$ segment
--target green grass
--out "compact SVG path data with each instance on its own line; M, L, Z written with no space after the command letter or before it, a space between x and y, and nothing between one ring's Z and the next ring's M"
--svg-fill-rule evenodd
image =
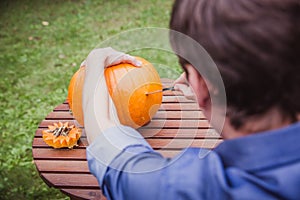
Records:
M0 154L0 189L1 199L69 199L57 189L50 188L42 181L36 170L32 159L31 144L36 129L40 121L57 105L65 100L67 93L67 87L71 76L76 70L81 62L93 48L101 42L119 33L133 28L152 27L168 27L172 1L168 0L113 0L109 1L75 0L64 1L58 0L7 0L0 3L0 105L1 109L0 116L1 145ZM134 51L133 54L142 56L154 63L158 63L156 67L162 77L176 78L180 72L176 57L170 53L156 50L147 49ZM42 25L43 20L49 22L48 26Z

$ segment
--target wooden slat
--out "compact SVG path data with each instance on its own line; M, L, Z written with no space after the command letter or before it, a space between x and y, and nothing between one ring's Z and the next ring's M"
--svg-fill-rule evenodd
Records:
M67 160L35 160L36 168L37 166L38 171L42 173L47 172L54 173L52 172L60 173L64 172L65 173L85 173L89 174L90 173L89 171L87 162L85 160L83 161L77 161L71 160L73 161Z
M147 128L160 128L158 127L165 128L209 128L210 126L207 120L157 120L155 119L146 125L142 127ZM52 125L53 123L57 123L57 120L44 120L40 123L39 128L46 128L49 126L47 125ZM70 126L71 125L75 125L82 128L82 126L75 120L58 120L61 121L63 123L68 122Z
M33 158L36 160L42 159L45 160L86 160L86 150L84 149L71 149L73 150L65 149L54 149L50 147L48 148L43 148L33 147L32 151L33 155Z
M196 103L186 103L182 104L174 103L165 103L160 106L159 110L176 111L196 111L200 110L199 105Z
M143 128L138 129L138 133L139 132L146 138L162 138L160 139L169 138L176 138L183 139L188 138L186 139L193 138L200 139L209 138L213 139L214 138L216 139L221 137L218 133L211 129L154 129L156 128L150 129L146 129L142 127ZM38 128L36 132L35 137L38 138L42 137L42 130L44 130L47 128ZM86 137L84 129L82 131L82 138Z
M62 150L54 151L52 151L53 149L36 148L32 150L34 155L33 155L35 159L35 162L39 160L50 160L58 161L62 160L65 162L80 160L86 161L86 151L83 149L76 150L76 154L78 155L74 155L74 152L68 152L62 153ZM178 150L160 149L155 151L161 153L164 157L168 157L170 158L175 156L179 154L183 150Z
M199 147L211 149L217 146L221 141L222 140L214 139L166 139L162 140L156 139L146 139L148 143L152 146L153 149L174 149L179 150L190 147Z
M79 189L81 190L75 189L62 189L62 192L67 194L67 195L71 197L72 200L82 199L87 200L106 200L105 196L102 194L100 189ZM79 195L82 198L78 198Z
M53 119L58 120L62 119L66 120L70 120L74 119L73 115L68 111L60 111L56 112L52 112L47 115L45 119L51 119L49 120Z
M184 119L195 119L193 120L205 119L204 115L203 114L201 111L168 111L160 110L154 115L153 119L179 119L177 120Z
M150 129L157 128L187 128L191 129L204 128L210 128L210 126L207 120L152 120L150 123L142 127L145 128L152 128Z
M162 103L196 103L195 101L186 99L184 96L163 96Z
M183 93L179 91L171 91L167 90L169 91L164 91L163 94L165 96L183 96Z
M78 127L83 128L76 120L66 120L62 119L58 120L53 120L53 119L51 120L44 120L39 124L39 128L47 128L49 125L53 125L53 123L57 123L59 121L63 123L68 122L68 125L74 125Z
M192 138L199 139L209 138L212 139L217 139L221 138L221 136L213 130L205 129L158 129L145 129L142 128L138 129L138 130L144 138L156 138L167 139L167 138L171 139L175 138L180 139L194 139Z
M222 141L218 139L193 139L195 138L187 139L163 139L147 138L146 141L155 149L181 149L189 147L194 147L213 148ZM32 147L35 148L49 148L49 146L44 142L42 138L34 138L33 141ZM85 149L88 145L87 139L85 138L81 138L79 143L77 144L80 145L76 147L75 146L73 150L68 150L70 151L74 151L80 149ZM58 148L57 151L61 151Z
M54 110L55 111L69 111L70 109L68 104L66 103L62 104L61 104L55 107Z
M66 161L73 160L86 160L86 150L84 149L78 149L74 150L63 149L43 148L33 148L32 150L34 159L37 160L68 160ZM173 156L178 154L181 150L180 149L174 150L165 149L161 149L156 151L160 153L164 156L167 157L173 157Z
M45 179L52 184L53 187L64 188L86 188L91 189L89 188L95 189L99 189L99 186L96 178L91 174L71 174L69 173L65 174L57 173L59 174L53 173L41 173L41 176Z

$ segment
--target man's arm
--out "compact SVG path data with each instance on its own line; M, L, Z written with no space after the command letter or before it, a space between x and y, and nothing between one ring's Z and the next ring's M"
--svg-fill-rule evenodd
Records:
M153 150L149 145L137 131L129 127L120 125L115 127L110 128L98 135L91 145L88 146L87 151L87 157L89 165L90 171L97 177L100 187L103 183L104 175L108 167L117 156L127 148L131 146L139 147L145 152L152 152ZM137 152L133 152L132 155L133 155Z
M204 193L205 185L208 184L213 187L214 183L209 183L211 173L210 169L210 165L216 161L215 158L211 159L211 155L204 159L198 157L199 151L206 151L202 149L189 149L173 159L164 158L159 153L155 152L137 131L128 127L123 126L120 128L111 128L99 135L95 141L87 148L87 157L91 173L97 178L103 192L108 199L115 199L119 200L128 199L132 200L163 199L199 199ZM221 165L218 162L212 165Z

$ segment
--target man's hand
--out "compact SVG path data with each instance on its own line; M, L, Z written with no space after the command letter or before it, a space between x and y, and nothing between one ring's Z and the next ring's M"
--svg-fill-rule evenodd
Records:
M180 91L184 94L185 98L189 99L190 100L196 100L196 96L195 95L186 78L186 73L184 73L186 72L182 73L180 77L174 81L174 88L176 91Z
M111 48L103 48L101 49L96 49L90 52L84 64L85 64L86 68L85 73L85 78L83 90L83 102L82 104L83 108L85 129L88 141L90 144L94 141L98 134L111 127L118 126L120 125L120 123L113 103L108 92L104 75L104 68L121 63L130 63L138 67L141 66L142 63L131 56L117 51Z

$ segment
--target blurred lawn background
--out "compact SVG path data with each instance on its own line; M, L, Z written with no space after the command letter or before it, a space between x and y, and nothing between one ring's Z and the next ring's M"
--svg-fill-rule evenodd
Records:
M32 159L31 144L37 126L53 108L64 101L67 95L67 89L70 78L90 51L100 42L120 32L134 28L151 27L168 27L172 3L172 0L71 0L1 0L0 5L0 66L1 70L0 77L0 105L1 109L0 116L0 140L1 144L0 153L1 157L0 168L0 199L69 199L57 190L49 187L42 181L37 172ZM157 69L162 77L175 78L181 73L176 57L172 54L153 51L139 52L146 59L169 66L167 69Z

